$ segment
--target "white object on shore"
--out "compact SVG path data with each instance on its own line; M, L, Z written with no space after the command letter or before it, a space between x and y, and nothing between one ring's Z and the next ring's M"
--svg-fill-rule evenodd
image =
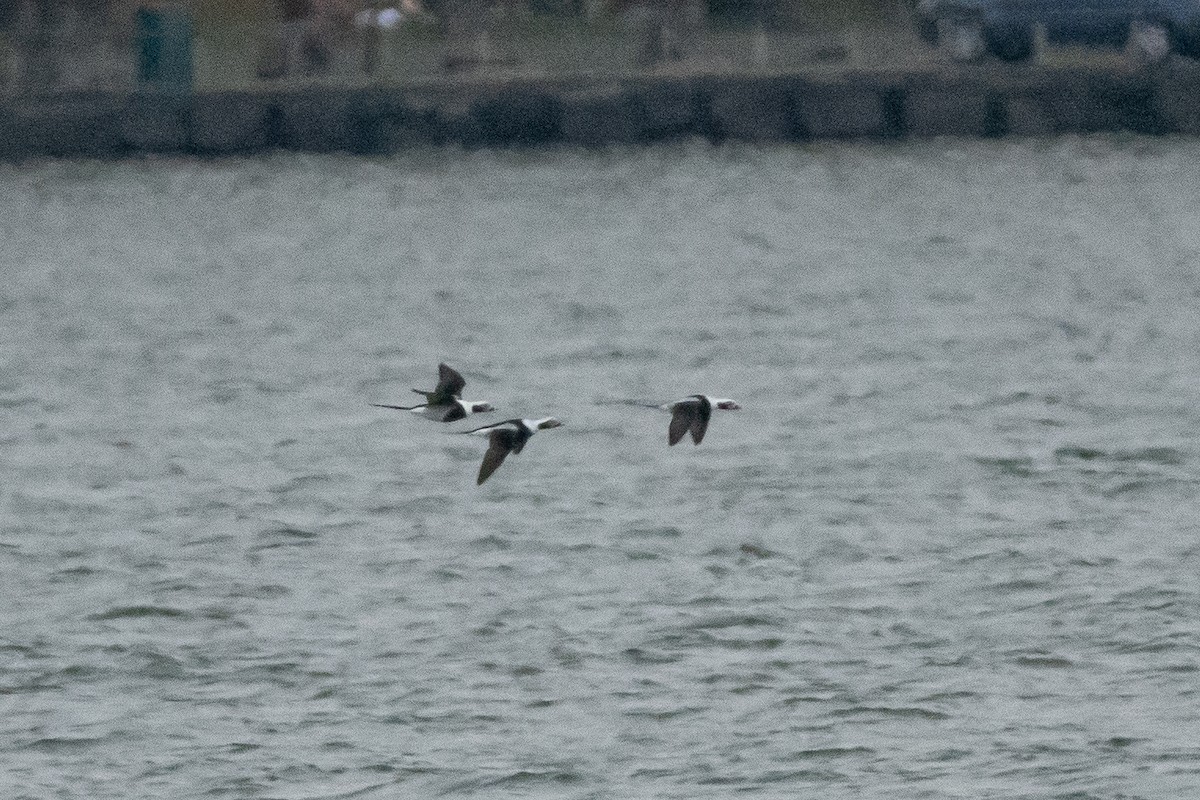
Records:
M770 60L770 55L769 40L764 27L761 23L756 28L752 42L751 55L751 59L753 64L758 67L766 67Z
M359 11L353 19L357 28L365 28L374 27L386 30L391 30L401 23L406 15L396 7L388 7L377 11L370 9Z
M1037 64L1041 64L1045 63L1047 47L1047 36L1045 23L1038 23L1034 24L1033 34L1032 57L1033 62Z
M1165 27L1158 23L1143 21L1131 23L1128 44L1129 55L1137 62L1141 64L1157 64L1163 62L1170 53L1170 44L1169 35Z

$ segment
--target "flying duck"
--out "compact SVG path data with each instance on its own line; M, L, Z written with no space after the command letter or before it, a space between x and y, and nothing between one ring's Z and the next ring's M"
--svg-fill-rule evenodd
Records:
M697 394L658 407L673 413L668 431L668 444L673 446L681 441L689 431L696 446L701 443L706 432L713 409L728 410L740 410L741 406L733 400Z
M477 479L477 485L481 485L503 462L509 453L519 454L527 442L537 431L559 427L564 423L555 418L549 417L540 419L512 419L491 425L483 426L463 433L489 437L489 446L481 465Z
M410 406L371 404L376 407L410 411L431 420L443 422L451 422L463 419L471 414L490 412L495 409L490 403L482 401L466 401L461 399L461 393L466 384L465 379L455 370L444 363L439 363L439 381L433 391L414 389L412 391L427 398L425 403Z

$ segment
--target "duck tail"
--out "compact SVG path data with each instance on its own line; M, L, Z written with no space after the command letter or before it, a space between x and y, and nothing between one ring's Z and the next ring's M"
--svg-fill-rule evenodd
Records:
M657 409L664 407L660 404L649 403L642 400L628 399L603 399L594 401L597 406L615 405L619 405Z

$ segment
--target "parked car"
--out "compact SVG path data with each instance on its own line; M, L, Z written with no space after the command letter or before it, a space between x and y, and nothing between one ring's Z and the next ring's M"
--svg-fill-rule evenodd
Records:
M1200 56L1200 0L916 0L917 29L923 39L942 48L955 60L975 60L988 53L1007 61L1023 61L1033 54L1036 26L1044 26L1047 43L1077 43L1099 47L1124 47L1129 43L1149 60L1159 60L1172 51L1195 58Z

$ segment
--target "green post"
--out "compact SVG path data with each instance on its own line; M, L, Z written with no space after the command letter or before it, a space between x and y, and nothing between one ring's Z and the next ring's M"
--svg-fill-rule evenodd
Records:
M170 7L152 8L141 7L136 12L137 25L138 81L140 86L179 92L190 92L193 84L193 31L191 14L187 9Z

